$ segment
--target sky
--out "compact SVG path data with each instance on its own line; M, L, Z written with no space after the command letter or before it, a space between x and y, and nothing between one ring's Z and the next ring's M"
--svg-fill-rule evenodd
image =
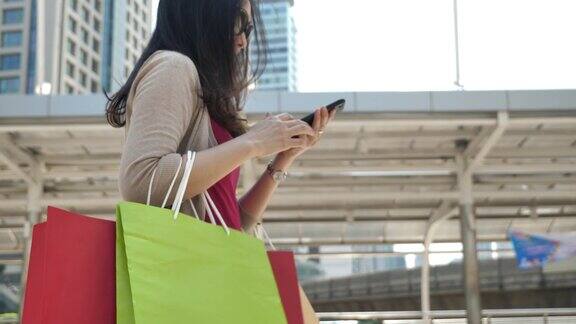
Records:
M455 90L456 71L453 0L296 0L294 14L298 28L298 49L300 90L334 90L339 91L360 90L383 91L424 90ZM546 88L576 88L576 42L573 42L576 22L572 15L576 10L576 0L458 0L458 6L461 83L465 89L523 89Z
M303 92L320 91L405 91L456 90L456 62L453 0L295 0L293 12L297 30L298 90ZM574 41L576 0L458 0L460 72L460 83L465 90L514 89L551 89L576 88L576 45Z

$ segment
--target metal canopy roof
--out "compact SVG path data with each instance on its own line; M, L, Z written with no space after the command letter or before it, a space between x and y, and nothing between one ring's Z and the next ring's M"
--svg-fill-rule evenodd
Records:
M246 108L250 121L260 120L265 112L291 112L298 116L314 107L342 97L348 100L346 110L338 116L315 148L305 154L291 167L289 179L278 188L265 214L266 229L278 244L332 244L422 242L428 219L443 206L443 212L457 214L458 191L456 177L458 170L456 140L469 140L469 146L463 153L473 170L473 194L478 222L478 240L503 240L511 227L537 232L576 231L576 90L549 90L543 91L423 92L403 93L296 93L254 92ZM113 217L115 204L120 200L117 188L117 175L124 131L107 126L103 118L104 100L100 95L43 97L0 96L0 251L21 250L30 184L44 183L40 200L43 212L50 205L99 217ZM243 165L239 195L261 174L269 158L262 158ZM436 241L460 241L459 222L453 218L437 230Z

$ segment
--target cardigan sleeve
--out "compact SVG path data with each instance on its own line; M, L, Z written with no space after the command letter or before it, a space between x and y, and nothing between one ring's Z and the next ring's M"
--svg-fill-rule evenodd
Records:
M198 74L194 64L188 57L176 52L163 51L152 55L143 65L132 86L132 99L127 110L127 131L119 171L119 189L124 200L145 203L152 174L156 170L151 189L151 205L160 206L174 177L176 178L168 200L167 207L172 204L184 172L185 156L177 152L196 109L200 109L198 104L200 84Z

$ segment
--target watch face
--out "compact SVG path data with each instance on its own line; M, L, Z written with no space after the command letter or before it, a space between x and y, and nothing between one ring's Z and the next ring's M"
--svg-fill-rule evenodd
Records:
M275 181L281 181L285 180L286 176L285 175L282 171L276 171L278 172L274 172L273 177Z

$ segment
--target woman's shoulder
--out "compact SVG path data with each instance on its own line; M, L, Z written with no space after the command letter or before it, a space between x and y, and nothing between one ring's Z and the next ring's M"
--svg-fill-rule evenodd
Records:
M155 74L156 73L169 74L171 77L178 78L178 76L198 80L198 72L194 63L189 57L179 52L168 50L158 50L153 53L143 64L141 68L142 76L151 73Z
M195 68L194 62L187 56L179 52L170 50L157 50L151 55L145 63L154 64L161 64L161 63L174 65L179 67L186 66L190 66Z
M130 116L133 110L134 102L136 98L150 102L152 106L158 106L160 101L165 104L172 101L173 106L183 106L188 107L187 113L192 111L201 105L203 101L199 100L202 91L197 71L195 65L192 60L185 55L174 51L161 50L155 52L151 55L145 61L139 70L132 84L127 101L127 115Z

